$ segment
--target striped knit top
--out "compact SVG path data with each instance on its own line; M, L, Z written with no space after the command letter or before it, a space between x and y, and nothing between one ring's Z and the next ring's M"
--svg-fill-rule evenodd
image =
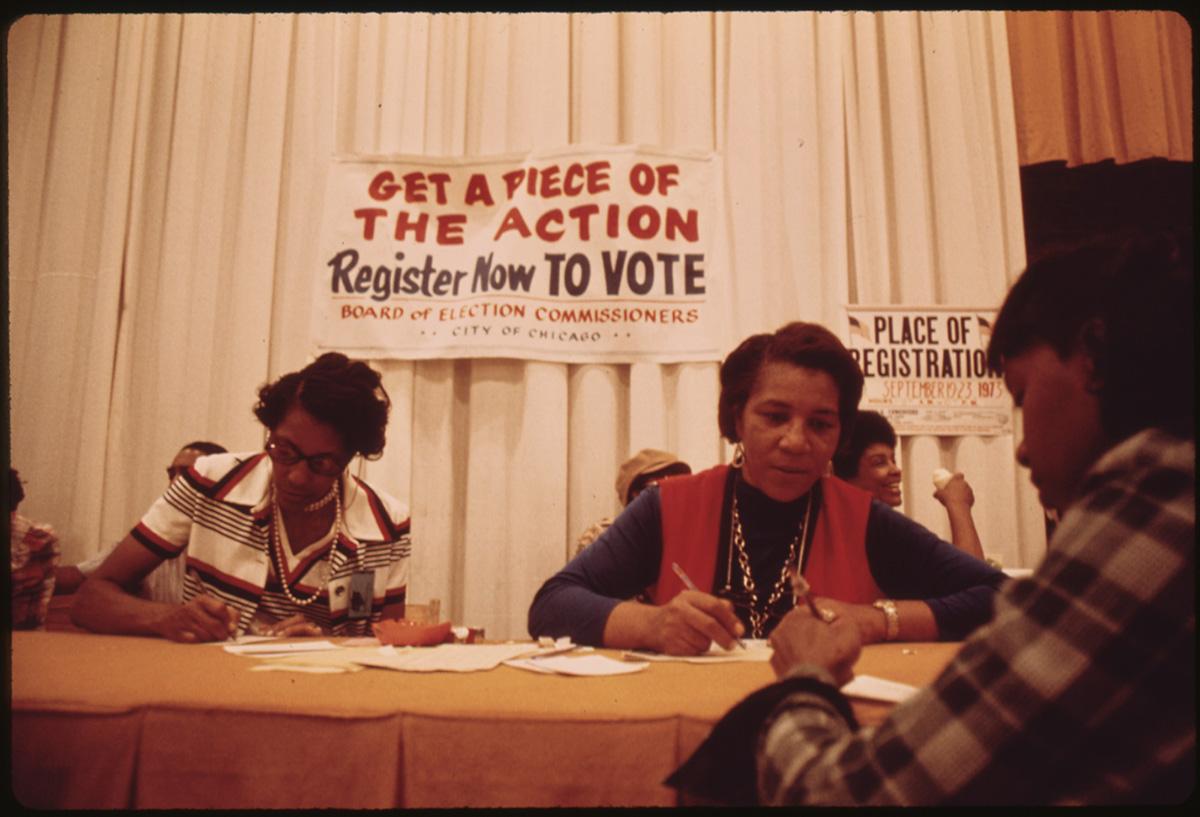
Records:
M238 634L245 632L253 619L280 620L299 612L335 635L370 635L369 621L378 621L385 606L402 603L406 595L411 547L409 514L406 505L349 474L342 483L343 526L336 542L327 536L288 562L288 585L301 599L311 596L330 577L317 602L299 608L284 595L271 566L270 547L272 516L270 500L271 460L263 452L217 454L199 458L151 507L131 533L135 540L163 559L187 558L182 601L207 593L239 611ZM373 595L370 620L348 618L351 573L373 570Z

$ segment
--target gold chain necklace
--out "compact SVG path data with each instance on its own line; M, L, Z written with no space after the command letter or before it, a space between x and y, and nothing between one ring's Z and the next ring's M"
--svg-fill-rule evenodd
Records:
M812 493L810 489L804 518L801 529L789 545L788 553L781 568L780 574L763 608L759 609L757 592L751 572L748 551L741 523L736 491L733 498L731 525L732 547L736 552L743 579L743 586L749 596L749 615L752 638L762 638L767 611L771 610L790 587L790 568L794 564L799 572L807 542L807 533L812 507Z
M305 607L316 601L327 586L333 574L333 558L342 522L340 478L334 484L335 519L328 557L329 563L325 580L312 596L306 599L301 599L295 595L288 584L285 560L282 547L280 531L283 525L282 516L272 488L271 503L273 511L273 524L271 532L271 554L274 559L279 581L286 597L294 604L300 607Z

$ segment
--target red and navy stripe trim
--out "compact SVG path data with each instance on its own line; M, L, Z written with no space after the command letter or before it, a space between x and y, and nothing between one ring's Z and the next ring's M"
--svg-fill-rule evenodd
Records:
M238 464L219 480L205 489L205 493L213 499L222 500L241 480L257 466L266 455L264 451Z
M356 483L364 493L377 525L385 540L394 541L399 539L402 534L407 532L408 520L403 521L400 526L395 525L391 520L382 501L370 486L358 478L354 477Z
M297 582L306 575L315 564L324 559L330 548L327 546L310 554L303 559L299 561L294 569L289 570L288 575L288 581L290 586L297 586Z
M253 604L257 604L263 592L264 588L223 572L209 564L189 555L188 560L188 570L195 570L204 583L212 586L230 595L244 600Z
M143 523L139 522L131 531L131 536L137 541L153 553L165 559L172 559L178 557L183 550L183 546L177 546L159 536Z
M184 478L196 489L200 492L207 495L215 483L213 480L203 475L196 471L194 465L189 465L183 473Z

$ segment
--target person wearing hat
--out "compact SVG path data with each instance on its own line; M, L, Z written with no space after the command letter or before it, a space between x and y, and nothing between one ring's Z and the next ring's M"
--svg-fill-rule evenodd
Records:
M667 477L692 473L690 466L675 455L665 451L654 449L642 449L620 467L615 485L618 498L623 508L646 488ZM580 552L592 542L612 524L612 517L606 517L593 524L581 534L577 543L576 554Z

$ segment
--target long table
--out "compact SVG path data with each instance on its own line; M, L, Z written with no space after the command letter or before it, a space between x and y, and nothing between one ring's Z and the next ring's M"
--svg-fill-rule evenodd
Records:
M643 672L611 677L569 677L538 674L504 666L480 673L412 673L375 669L328 675L250 671L257 661L208 645L184 645L156 639L59 632L13 632L12 637L12 774L14 794L26 806L45 808L251 808L674 805L677 793L661 781L697 747L716 720L744 695L774 680L768 663L653 663ZM928 683L950 659L958 644L878 644L865 648L855 671L918 685ZM858 700L854 709L864 725L880 721L891 706Z

